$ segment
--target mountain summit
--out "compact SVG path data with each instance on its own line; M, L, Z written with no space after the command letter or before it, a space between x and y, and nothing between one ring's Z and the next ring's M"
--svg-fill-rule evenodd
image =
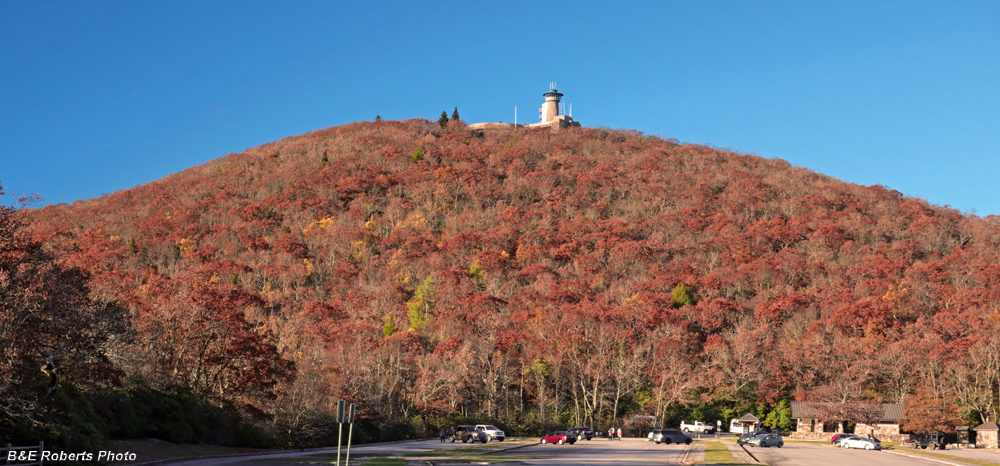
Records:
M103 348L116 371L103 383L120 384L125 375L156 387L185 386L216 400L269 416L299 444L313 443L315 421L329 415L338 396L359 404L363 419L433 431L458 415L492 420L527 432L563 422L598 426L643 412L673 423L697 408L706 416L777 406L780 400L909 402L915 393L932 391L937 408L993 416L997 371L988 384L969 378L989 362L973 354L996 354L1000 232L994 219L969 216L881 187L846 183L782 161L678 142L629 131L588 128L469 130L457 123L443 129L426 120L355 123L292 137L224 157L149 184L92 200L31 211L28 231L66 266L86 273L90 297L126 308L128 335Z

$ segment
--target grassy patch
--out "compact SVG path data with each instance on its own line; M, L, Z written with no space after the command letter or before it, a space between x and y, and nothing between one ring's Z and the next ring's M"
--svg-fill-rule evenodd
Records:
M749 463L737 462L728 449L722 442L716 441L711 441L709 442L704 442L705 446L705 454L704 463L707 464L730 465L744 465Z

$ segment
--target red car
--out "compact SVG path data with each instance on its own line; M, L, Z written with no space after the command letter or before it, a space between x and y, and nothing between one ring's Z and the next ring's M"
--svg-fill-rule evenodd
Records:
M835 446L840 446L840 442L850 436L852 435L850 434L843 433L839 433L834 435L831 439L831 443Z
M567 443L571 444L575 443L577 439L575 435L564 431L557 431L545 435L540 438L540 443L544 444L549 443L562 444Z

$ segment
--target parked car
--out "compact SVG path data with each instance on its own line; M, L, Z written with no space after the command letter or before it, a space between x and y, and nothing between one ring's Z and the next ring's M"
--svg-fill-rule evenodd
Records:
M914 434L910 436L911 443L914 448L919 448L926 449L929 447L932 449L945 449L948 442L945 434L935 433L931 434Z
M475 428L478 431L486 433L488 437L488 441L491 441L495 439L501 441L505 440L505 432L492 425L476 425Z
M568 430L567 432L574 434L579 440L592 440L595 435L595 433L593 429L589 427L575 427Z
M576 442L577 438L576 436L568 432L562 431L555 431L542 436L539 443L545 444L549 443L562 444L566 443L573 444Z
M689 424L682 421L681 425L681 429L684 433L688 433L692 432L710 434L714 433L716 429L713 425L704 423L700 421L696 421L692 424Z
M461 425L454 428L454 433L451 438L452 443L459 439L463 443L479 441L486 444L489 440L488 435L484 432L477 430L475 426L467 425Z
M743 434L738 437L737 442L738 445L747 445L750 440L759 435L765 433L761 431L754 431L747 433Z
M762 433L754 437L747 442L750 446L768 447L773 446L780 448L783 446L783 440L780 435L769 433Z
M666 444L689 444L692 442L692 438L678 430L674 429L655 429L648 435L648 439L653 441L657 444L663 443Z
M870 450L881 450L882 448L880 443L870 439L855 435L852 435L840 441L840 445L844 448L856 448Z
M840 444L841 440L842 440L851 436L852 434L843 433L839 433L834 435L831 439L831 444L836 447L842 446Z

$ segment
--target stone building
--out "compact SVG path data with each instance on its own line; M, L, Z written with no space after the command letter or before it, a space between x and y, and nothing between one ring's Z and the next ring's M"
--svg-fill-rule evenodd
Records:
M904 405L900 404L872 403L866 404L845 404L802 402L794 401L791 404L791 417L796 420L796 431L790 434L792 438L815 439L827 439L836 433L843 433L848 419L839 419L831 420L842 407L876 411L876 419L872 424L858 423L854 425L853 433L862 436L867 436L871 435L883 441L903 442L909 438L900 432L900 423L903 418Z
M976 435L976 448L1000 448L998 444L998 434L1000 434L1000 425L991 421L982 424L974 428Z

